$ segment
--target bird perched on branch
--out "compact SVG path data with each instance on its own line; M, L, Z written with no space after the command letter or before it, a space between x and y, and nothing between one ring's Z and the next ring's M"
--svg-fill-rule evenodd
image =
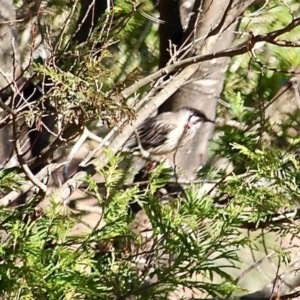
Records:
M203 112L189 107L183 107L174 112L165 112L154 117L148 118L137 128L137 133L129 138L123 148L134 148L140 146L151 154L156 155L165 155L170 153L184 145L188 141L193 138L196 133L204 123L210 122L211 123L215 123L215 122L207 118Z

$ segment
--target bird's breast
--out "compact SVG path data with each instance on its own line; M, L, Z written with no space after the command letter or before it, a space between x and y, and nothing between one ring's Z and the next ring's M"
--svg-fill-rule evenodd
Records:
M179 144L180 144L184 137L185 133L185 128L183 127L177 127L177 128L173 130L168 134L168 138L167 140L169 141L170 147L177 148Z

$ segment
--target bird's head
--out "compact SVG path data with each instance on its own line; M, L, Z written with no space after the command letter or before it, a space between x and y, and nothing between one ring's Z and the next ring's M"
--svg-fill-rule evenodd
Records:
M186 123L188 128L191 128L195 126L199 127L205 123L209 122L211 123L215 123L214 121L207 118L205 114L201 111L193 108L187 107L183 107L178 110L178 113L183 114L185 115L187 123L186 121Z

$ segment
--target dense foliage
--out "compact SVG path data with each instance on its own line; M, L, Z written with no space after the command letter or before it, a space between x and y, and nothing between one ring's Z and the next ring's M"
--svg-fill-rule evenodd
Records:
M105 152L109 163L97 166L97 174L104 179L103 192L99 192L99 184L93 176L84 177L84 192L97 201L102 210L97 224L86 233L69 235L84 214L67 209L55 193L48 195L46 207L37 210L37 204L46 197L38 194L19 209L0 208L0 229L3 234L0 249L0 288L3 299L131 299L166 299L166 295L182 287L208 295L224 297L241 292L242 288L234 277L247 268L243 263L249 258L240 256L240 250L259 251L263 255L263 248L273 249L277 255L272 261L279 265L290 260L289 254L269 241L283 232L293 235L299 231L297 222L291 220L287 214L295 209L300 193L299 187L300 171L298 150L300 143L298 135L290 135L286 128L300 128L296 117L291 115L277 132L264 113L267 105L300 62L299 48L285 48L265 43L251 52L232 58L227 71L221 103L218 108L218 117L222 119L231 118L235 125L219 123L211 148L211 154L227 158L231 171L226 173L224 168L208 167L201 169L197 181L180 183L184 189L174 195L161 196L166 184L176 183L175 175L162 165L151 171L149 179L142 183L126 184L127 171L119 167L126 154ZM133 99L137 104L147 95L154 95L159 89L149 85L144 86L128 100L120 92L156 70L158 62L158 25L151 20L159 17L151 0L136 3L118 0L110 12L105 12L86 43L78 43L74 38L80 9L68 1L63 2L48 1L47 8L52 13L43 17L41 24L49 43L41 44L40 49L30 61L25 74L37 82L46 77L52 81L51 90L40 99L40 103L51 102L51 109L34 106L22 113L28 124L37 123L42 115L53 114L60 117L61 122L57 127L52 143L70 123L86 124L92 131L99 120L110 128L123 122L122 127L137 117L129 102ZM246 33L264 34L286 26L296 16L300 14L300 4L295 0L288 3L273 0L262 7L250 6L240 24L236 44L248 39ZM26 181L12 169L0 172L0 191L15 190ZM128 209L135 201L143 208L143 221L148 231L135 229L135 215ZM282 36L282 40L298 41L300 32L298 27ZM256 230L256 239L245 233L245 229ZM29 25L24 21L19 26L20 33ZM32 54L24 49L24 62ZM277 233L270 237L258 229ZM20 14L23 6L17 1L16 7ZM73 146L73 136L67 142ZM54 152L55 159L61 154Z

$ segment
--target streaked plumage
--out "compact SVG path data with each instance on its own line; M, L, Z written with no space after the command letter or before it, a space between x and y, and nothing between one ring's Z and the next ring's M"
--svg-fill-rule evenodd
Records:
M162 155L170 153L180 147L194 136L198 129L199 130L203 123L208 122L214 123L214 121L208 119L203 112L190 108L184 107L176 111L163 113L151 118L146 119L137 129L138 135L143 149L155 155ZM136 138L134 134L124 145L125 148L134 148L138 146Z

